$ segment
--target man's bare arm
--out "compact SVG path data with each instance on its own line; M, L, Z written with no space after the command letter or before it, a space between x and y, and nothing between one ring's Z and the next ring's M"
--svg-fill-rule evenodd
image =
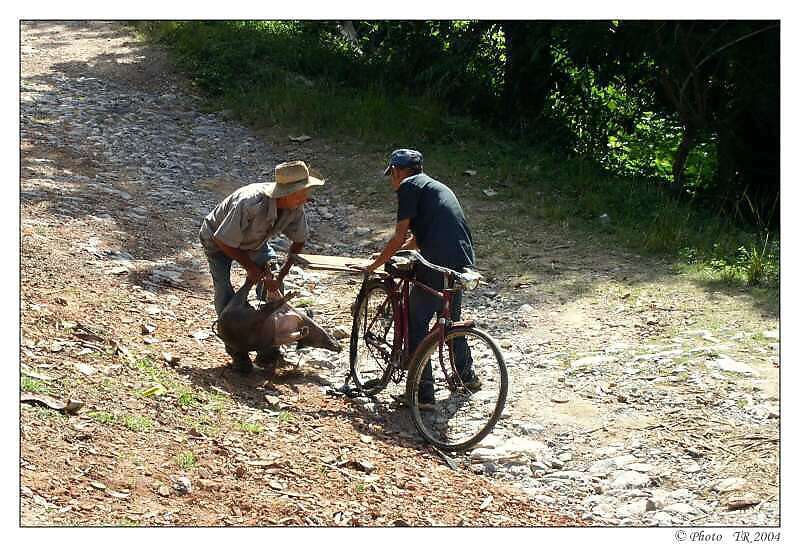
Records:
M278 275L278 284L286 276L290 269L293 263L293 255L301 253L304 247L304 241L302 242L293 242L291 245L285 261Z
M412 234L405 242L401 247L400 250L418 250L419 248L414 235Z
M406 242L406 237L410 223L410 219L406 219L398 222L396 225L395 233L391 240L387 243L381 254L377 257L371 265L366 268L367 272L372 272L387 262Z

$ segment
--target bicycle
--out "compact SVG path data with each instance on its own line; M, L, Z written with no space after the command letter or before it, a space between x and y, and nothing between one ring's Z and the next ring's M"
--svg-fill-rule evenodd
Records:
M353 308L353 323L350 341L350 372L356 387L367 396L375 395L387 387L390 381L399 384L407 373L405 400L410 409L415 426L425 440L439 448L451 451L463 451L475 445L491 431L502 414L508 390L508 374L502 353L490 335L476 327L474 321L452 322L450 304L456 292L477 288L481 275L471 268L459 272L430 263L416 251L400 251L385 264L384 270L365 277ZM412 355L409 346L409 299L411 286L438 296L442 301L442 307L434 324ZM435 403L434 411L429 413L420 409L420 388L427 365L433 374ZM444 275L444 289L436 290L416 279L414 273L417 262ZM459 372L455 349L458 345L480 380L480 388L467 387ZM438 358L438 368L430 362L435 353Z

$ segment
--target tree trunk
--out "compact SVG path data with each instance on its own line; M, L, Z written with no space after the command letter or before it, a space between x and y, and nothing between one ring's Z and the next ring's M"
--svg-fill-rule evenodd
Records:
M685 124L683 136L673 161L672 170L673 179L670 185L670 190L676 195L681 194L684 188L685 180L685 170L688 157L695 143L695 130L691 124Z
M519 120L524 125L525 120L533 120L541 115L552 83L553 61L550 49L552 22L544 21L504 21L502 25L505 38L505 53L506 57L504 78L503 99L506 120Z

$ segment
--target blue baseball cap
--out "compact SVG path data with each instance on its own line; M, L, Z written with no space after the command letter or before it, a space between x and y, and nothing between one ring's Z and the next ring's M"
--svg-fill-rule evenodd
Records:
M416 167L421 167L423 162L423 155L418 151L410 149L399 149L391 152L389 163L383 174L388 175L390 171L391 167L411 168Z

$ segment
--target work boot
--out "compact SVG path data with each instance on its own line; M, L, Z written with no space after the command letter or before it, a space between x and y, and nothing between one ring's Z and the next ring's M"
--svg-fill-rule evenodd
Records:
M239 354L231 356L232 360L230 365L232 369L243 374L247 374L253 371L253 365L250 358L247 354Z
M258 352L255 359L255 364L263 368L274 368L280 361L282 357L281 350L277 347L273 347L267 350Z

